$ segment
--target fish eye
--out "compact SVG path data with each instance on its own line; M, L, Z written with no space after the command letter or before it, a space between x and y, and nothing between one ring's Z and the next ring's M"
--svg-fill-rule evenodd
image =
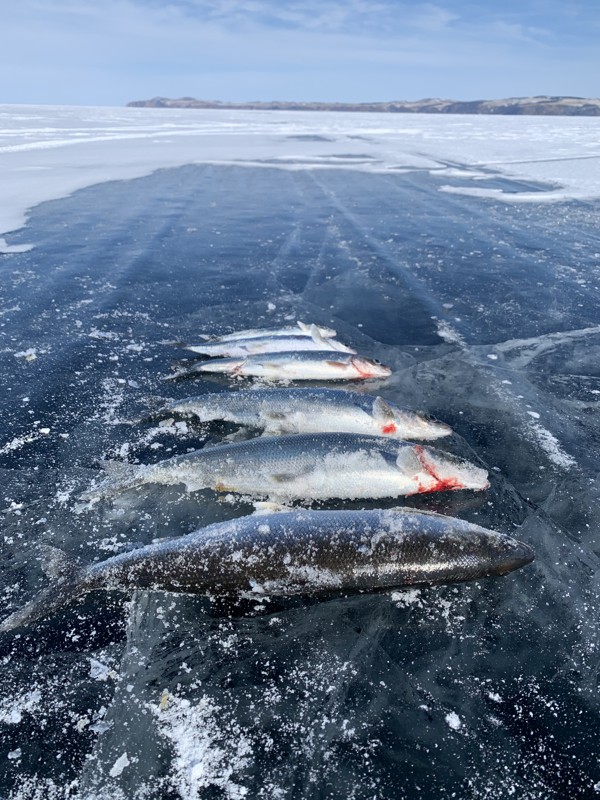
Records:
M382 362L381 361L377 359L373 359L373 363L377 365L381 365Z

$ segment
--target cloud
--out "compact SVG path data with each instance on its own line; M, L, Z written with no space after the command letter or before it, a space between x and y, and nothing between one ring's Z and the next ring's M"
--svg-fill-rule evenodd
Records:
M438 31L445 30L453 22L460 19L460 15L456 13L439 6L428 3L417 7L410 21L415 28L426 31Z
M551 5L545 28L532 11L522 12L508 0L500 9L462 4L456 0L447 3L393 2L387 0L139 0L20 0L3 10L4 41L0 56L0 76L11 76L10 84L4 77L3 100L10 102L63 102L118 103L159 94L229 99L335 99L348 100L415 99L425 96L444 96L468 99L524 94L593 93L598 57L595 36L587 46L581 34L570 50L550 25L561 9Z
M532 43L541 42L550 38L552 34L549 30L533 26L529 26L519 23L500 20L493 23L492 30L502 39L520 43Z

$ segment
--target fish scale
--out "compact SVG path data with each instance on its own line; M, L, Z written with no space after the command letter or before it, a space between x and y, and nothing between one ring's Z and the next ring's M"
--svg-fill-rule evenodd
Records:
M264 517L254 515L212 525L188 535L130 551L85 568L51 548L46 548L47 569L58 579L0 625L0 632L33 623L97 589L141 589L219 595L289 596L306 594L327 597L336 594L383 590L419 585L459 582L508 573L533 561L533 552L527 545L508 536L459 519L411 509L391 509L281 512Z
M269 433L349 432L376 435L384 434L396 439L433 439L451 434L451 428L445 424L387 402L381 398L347 391L322 388L282 388L278 389L259 389L248 392L220 392L191 397L166 404L156 413L163 414L169 413L196 417L201 421L222 420L264 430Z
M361 380L387 377L392 373L390 368L375 361L362 356L324 350L326 351L293 351L278 353L268 353L235 358L216 358L197 364L186 370L176 373L173 377L207 372L224 373L236 376L260 377L266 380L278 381L293 380Z
M328 351L355 354L356 350L332 338L303 336L298 333L298 335L253 337L248 339L234 339L226 341L209 341L195 345L185 345L186 349L196 353L210 356L233 357L275 352L302 351Z
M321 433L267 437L209 447L150 465L141 466L105 463L108 470L115 469L115 474L83 495L83 499L93 500L151 483L184 484L189 491L211 488L224 492L234 492L286 502L297 499L309 500L375 498L391 497L449 489L484 489L488 487L487 472L464 460L434 448L381 437L348 433Z
M273 328L249 329L216 336L205 336L210 342L221 342L234 341L240 339L248 339L259 338L267 336L274 337L285 337L293 335L307 337L312 337L314 328L322 338L332 338L336 336L336 331L329 328L298 321L295 326L290 326L279 328Z

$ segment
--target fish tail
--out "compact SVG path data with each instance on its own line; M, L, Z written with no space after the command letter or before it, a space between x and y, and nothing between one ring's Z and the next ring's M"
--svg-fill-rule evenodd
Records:
M206 342L203 344L191 345L183 343L181 346L185 349L190 351L196 354L203 355L209 355L214 354L214 343ZM209 349L211 344L213 344L212 350Z
M160 396L149 395L142 398L141 401L147 410L139 415L123 421L125 424L132 425L146 424L152 422L157 419L162 417L168 413L169 405L173 400Z
M53 579L50 585L41 591L30 601L10 615L0 623L0 632L7 632L22 626L32 625L48 615L74 603L78 599L85 594L100 586L100 580L91 578L88 569L77 560L69 557L62 551L56 548L42 545L39 549L42 559L42 566L45 572Z
M138 466L115 461L104 461L102 464L106 474L106 478L97 485L88 490L81 495L80 499L85 502L92 502L103 498L112 496L133 488L137 488L145 483L143 468Z
M178 370L182 368L193 366L200 362L202 363L205 359L194 358L190 357L191 358L185 358L177 359L171 362L171 369L174 371Z
M167 382L170 382L178 380L183 377L187 377L190 373L186 370L179 370L164 377L163 380Z

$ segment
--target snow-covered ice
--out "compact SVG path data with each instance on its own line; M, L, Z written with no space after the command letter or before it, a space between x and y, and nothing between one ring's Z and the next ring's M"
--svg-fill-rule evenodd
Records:
M257 591L233 609L207 599L139 591L131 598L103 592L33 628L0 637L0 795L11 800L197 800L201 797L318 800L451 800L503 800L507 797L548 800L591 796L598 791L599 559L600 247L598 241L600 138L593 118L469 117L2 106L0 110L0 365L2 429L0 440L0 595L7 614L47 584L38 544L53 545L86 563L253 511L254 499L162 486L93 508L78 498L99 477L104 459L152 463L239 435L226 424L143 420L158 402L228 388L247 390L254 384L221 376L165 382L184 353L172 345L205 333L294 324L299 319L334 328L343 342L393 368L391 377L356 389L445 420L456 433L437 445L488 470L492 487L484 493L452 492L406 500L412 506L451 514L519 537L535 548L535 564L503 579L317 602L299 599L283 603Z
M23 227L30 207L100 182L136 178L164 168L199 163L234 164L291 169L349 169L384 173L423 170L440 179L459 178L465 185L440 184L439 190L515 202L547 202L600 197L600 145L596 118L439 115L404 115L364 113L159 109L0 105L0 235ZM516 190L480 186L495 176L544 185ZM8 245L0 238L0 253L21 252L30 244Z

